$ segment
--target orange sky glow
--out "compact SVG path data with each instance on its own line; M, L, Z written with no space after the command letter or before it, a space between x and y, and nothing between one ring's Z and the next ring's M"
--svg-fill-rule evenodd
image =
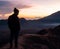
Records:
M4 0L0 1L1 3L0 3L0 10L1 12L0 12L0 19L8 19L8 16L11 15L13 13L13 9L15 7L19 9L19 15L18 14L19 18L26 18L26 19L31 19L32 21L33 19L40 19L40 18L43 18L53 13L56 12L60 10L60 0L38 0L38 1L37 0L22 0L20 1L20 0L15 1L14 0L12 1L12 0L8 1L8 0L5 1ZM7 5L7 4L9 4ZM17 2L17 3L16 2ZM5 5L6 4L6 5ZM5 7L4 7L5 6ZM11 7L10 7L11 6Z

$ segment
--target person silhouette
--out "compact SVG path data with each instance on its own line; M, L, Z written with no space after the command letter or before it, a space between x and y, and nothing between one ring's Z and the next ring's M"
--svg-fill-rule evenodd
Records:
M15 45L15 48L19 47L18 46L18 37L20 29L20 25L18 16L19 12L20 11L16 8L14 8L14 12L10 17L9 15L8 22L8 26L10 30L11 34L10 32L10 48L14 47L13 46L13 38L15 41L14 40Z

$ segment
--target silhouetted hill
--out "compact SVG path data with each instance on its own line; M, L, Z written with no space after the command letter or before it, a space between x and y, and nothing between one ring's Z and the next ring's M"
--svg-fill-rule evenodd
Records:
M48 16L41 19L35 20L25 20L25 19L22 21L21 22L25 21L23 22L25 23L32 24L36 24L49 23L60 23L60 11L58 11Z
M39 24L44 23L60 23L60 11L58 11L48 16L41 19L35 20L27 20L23 18L20 19L20 23L23 24L36 24L34 23L38 24L41 23ZM0 20L0 26L2 24L6 24L7 22L7 20Z
M42 26L45 27L45 26L54 25L52 26L60 25L60 11L56 11L58 12L53 13L50 15L41 19L35 20L22 20L26 22L22 23L29 27L35 27L42 28ZM22 21L21 20L21 22L22 22Z
M31 29L35 29L39 28L37 29L49 27L50 25L50 27L60 25L60 11L58 11L48 16L41 19L35 20L27 20L23 18L20 19L21 28L25 29L29 29L27 28ZM0 25L7 25L7 20L0 20Z
M60 23L60 11L58 11L42 19L39 19L40 22L47 23Z
M7 25L7 20L0 20L0 25Z

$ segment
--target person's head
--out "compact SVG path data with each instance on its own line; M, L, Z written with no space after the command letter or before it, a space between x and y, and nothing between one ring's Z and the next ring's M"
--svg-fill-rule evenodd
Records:
M19 14L19 10L16 8L14 8L14 14L17 15Z

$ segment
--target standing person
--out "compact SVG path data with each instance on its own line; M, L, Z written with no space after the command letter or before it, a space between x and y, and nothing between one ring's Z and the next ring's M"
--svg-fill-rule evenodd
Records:
M14 47L13 46L13 39L15 39L14 44L15 42L15 48L19 47L18 46L18 37L20 29L20 25L18 16L19 12L19 10L15 8L14 9L14 15L13 13L10 17L9 15L8 22L8 26L10 30L10 48Z

